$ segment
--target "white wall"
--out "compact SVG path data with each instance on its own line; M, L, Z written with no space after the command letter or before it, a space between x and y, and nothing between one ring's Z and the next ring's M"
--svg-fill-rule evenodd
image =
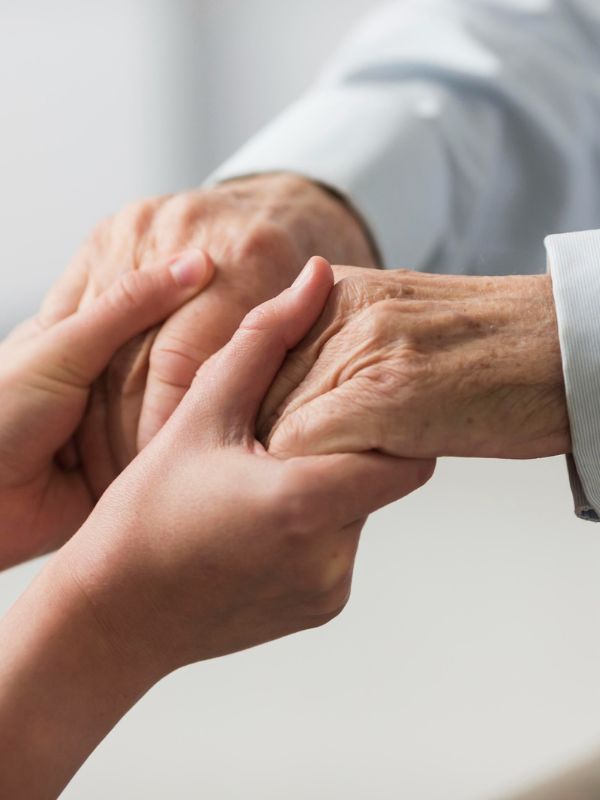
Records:
M0 129L2 133L0 155L0 227L3 253L0 329L5 330L23 313L29 313L94 223L132 198L149 193L165 192L197 181L206 165L202 159L204 129L199 123L199 106L193 99L192 83L183 81L188 72L196 76L197 46L165 0L105 0L101 3L81 3L74 0L58 0L50 4L39 0L0 1Z
M434 481L420 493L375 516L369 524L359 558L353 601L343 616L328 627L222 660L190 667L166 680L135 708L92 757L65 793L66 798L228 798L362 800L488 800L600 745L600 528L573 520L564 466L560 459L540 463L443 461ZM0 1L0 128L2 132L0 214L2 238L0 328L4 329L31 310L94 221L132 197L190 186L303 88L367 0L197 0L106 0L95 3ZM0 611L9 605L39 567L39 561L0 576Z

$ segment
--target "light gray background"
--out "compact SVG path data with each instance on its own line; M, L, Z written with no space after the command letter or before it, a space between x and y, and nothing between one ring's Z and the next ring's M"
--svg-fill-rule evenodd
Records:
M492 800L600 748L600 528L573 519L564 463L558 459L536 463L443 461L433 482L419 493L373 517L366 530L356 572L354 596L345 614L330 626L219 661L193 666L165 680L132 711L87 763L64 794L67 799L152 798L387 800ZM231 150L303 89L368 0L105 0L95 3L0 0L0 226L1 238L0 329L4 331L33 309L94 222L130 199L194 185ZM0 576L0 612L7 608L41 566L39 561Z

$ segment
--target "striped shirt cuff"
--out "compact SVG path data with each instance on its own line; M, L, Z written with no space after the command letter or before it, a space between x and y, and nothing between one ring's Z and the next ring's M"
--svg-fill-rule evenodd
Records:
M569 472L577 516L584 519L600 521L600 231L581 232L550 236L545 241L555 300L573 452L568 459Z

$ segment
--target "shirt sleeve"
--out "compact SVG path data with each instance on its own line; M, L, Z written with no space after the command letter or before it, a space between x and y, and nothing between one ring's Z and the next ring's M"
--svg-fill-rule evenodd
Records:
M277 171L296 172L328 186L348 199L368 225L386 267L403 267L440 273L489 274L541 273L546 267L541 241L551 233L599 228L600 216L600 5L598 0L405 0L383 4L367 17L336 53L315 85L214 173L207 184L245 175ZM578 514L593 519L600 513L600 462L593 448L600 440L600 325L594 325L594 308L599 309L598 233L547 239L557 307L574 449L569 467Z
M544 272L543 238L553 232L597 228L600 215L600 17L597 0L404 0L384 4L364 20L333 57L315 86L237 152L208 179L208 184L245 175L275 171L295 172L321 182L346 197L368 224L386 265L446 273L496 274Z
M556 308L572 443L572 454L569 458L569 471L576 513L583 518L600 522L600 252L600 230L551 236L546 239L549 269L551 273Z

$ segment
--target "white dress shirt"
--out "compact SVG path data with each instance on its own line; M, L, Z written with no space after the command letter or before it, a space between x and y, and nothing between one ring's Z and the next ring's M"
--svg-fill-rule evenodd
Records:
M369 226L387 267L404 267L440 273L499 274L536 273L545 270L544 237L546 241L555 294L573 446L570 468L577 512L588 519L600 517L600 230L600 158L600 0L405 0L380 5L337 52L314 87L215 172L208 182L268 171L297 172L329 186L347 197ZM560 236L560 232L589 230L585 233Z

